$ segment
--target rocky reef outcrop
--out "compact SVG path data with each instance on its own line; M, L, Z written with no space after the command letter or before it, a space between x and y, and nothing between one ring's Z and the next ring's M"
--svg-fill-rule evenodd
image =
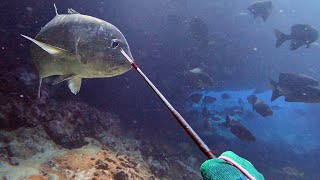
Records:
M190 166L187 158L180 159L181 156L172 156L167 148L162 148L162 144L146 137L138 139L133 136L132 132L124 131L120 126L120 120L114 113L96 109L78 100L58 100L49 97L49 83L45 82L41 88L41 97L37 99L37 79L30 69L26 69L20 64L4 64L4 74L0 78L1 85L0 90L0 178L5 179L103 179L125 180L130 179L200 179L199 173Z

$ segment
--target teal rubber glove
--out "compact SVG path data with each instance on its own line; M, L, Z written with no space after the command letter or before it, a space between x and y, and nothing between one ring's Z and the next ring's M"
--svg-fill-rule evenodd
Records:
M219 158L214 158L216 159L211 159L204 162L201 166L200 170L204 180L247 180L248 178L237 168L230 163L224 160ZM241 166L243 168L249 173L257 180L264 180L264 178L262 174L258 172L250 162L240 157L234 153L230 151L225 152L220 155L231 159Z

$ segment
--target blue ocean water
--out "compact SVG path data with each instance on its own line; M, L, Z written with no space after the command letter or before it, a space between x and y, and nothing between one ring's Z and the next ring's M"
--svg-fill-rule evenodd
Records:
M309 104L297 102L293 103L286 102L282 96L273 102L271 102L272 91L270 90L255 95L260 99L264 101L273 111L273 116L263 117L253 110L246 98L254 93L254 90L228 91L199 91L193 92L204 94L202 99L198 104L189 100L185 107L190 119L192 125L196 120L197 124L208 126L205 122L207 118L201 114L204 108L210 111L214 111L220 117L220 121L209 119L210 125L212 129L202 126L196 126L196 129L209 145L212 149L219 148L223 151L226 150L231 150L238 153L247 158L259 168L263 169L266 178L276 179L297 178L295 179L305 178L307 179L317 177L313 172L316 170L317 154L319 147L318 139L320 134L318 130L318 118L319 114L318 110L320 106L317 104ZM239 107L239 97L243 102L243 113L239 114L233 114L231 118L238 121L248 129L256 138L256 142L243 142L220 124L226 123L225 119L226 109L233 107ZM299 173L303 172L306 173L304 177L286 174L282 169L286 167L292 167L299 169ZM216 98L215 102L206 105L203 100L205 96L210 96ZM222 94L228 94L229 98L227 99L222 98Z
M247 102L246 98L253 94L254 90L248 90L244 91L222 91L218 92L212 91L199 92L206 96L214 97L218 100L213 103L206 105L206 108L210 111L216 111L224 113L225 108L239 106L239 99L242 99L244 103L243 107L244 111L253 112L251 117L244 115L246 114L233 116L240 121L246 127L257 137L258 141L261 140L271 144L275 140L279 140L288 143L293 151L302 154L314 149L318 149L319 147L318 139L320 135L315 124L319 120L315 116L316 110L320 105L314 104L298 103L300 102L291 103L285 102L284 97L281 97L273 102L270 101L272 92L268 91L258 94L257 97L267 103L273 110L273 116L263 117L253 110L252 105ZM203 107L203 100L199 104L190 102L187 107L189 111L194 110L201 111ZM221 121L215 124L211 126L218 126L221 122L225 122L225 117L223 116ZM222 94L227 94L231 97L227 99L221 98ZM223 131L228 131L223 128L219 128ZM204 120L200 116L199 121ZM226 136L232 139L232 136Z

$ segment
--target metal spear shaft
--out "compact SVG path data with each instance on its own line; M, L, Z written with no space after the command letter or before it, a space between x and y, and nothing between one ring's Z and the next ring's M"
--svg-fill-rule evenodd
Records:
M121 52L126 58L130 63L133 68L137 70L137 71L141 76L148 84L157 95L167 107L172 114L179 123L191 138L205 155L210 159L215 158L215 157L209 148L202 140L198 135L191 127L186 121L179 113L170 103L155 86L142 71L130 57L126 54L122 48L120 50Z

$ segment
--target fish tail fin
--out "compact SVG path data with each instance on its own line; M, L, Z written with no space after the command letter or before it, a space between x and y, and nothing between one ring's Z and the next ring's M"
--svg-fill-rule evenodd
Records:
M270 15L269 11L268 13L265 13L261 15L262 18L265 23L266 21Z
M264 16L261 16L264 22L266 22L266 21L268 17L269 16L262 15Z
M274 29L274 32L277 39L276 44L276 48L280 47L286 40L289 40L289 35L287 35L276 29Z
M41 96L41 87L42 83L42 79L41 76L39 80L38 93L38 98L42 97Z
M55 4L54 2L54 6L56 15L59 15L57 9L56 5Z
M281 96L281 95L280 91L278 87L278 83L271 79L270 80L269 79L272 90L272 94L271 101L273 101L277 99L277 98Z

